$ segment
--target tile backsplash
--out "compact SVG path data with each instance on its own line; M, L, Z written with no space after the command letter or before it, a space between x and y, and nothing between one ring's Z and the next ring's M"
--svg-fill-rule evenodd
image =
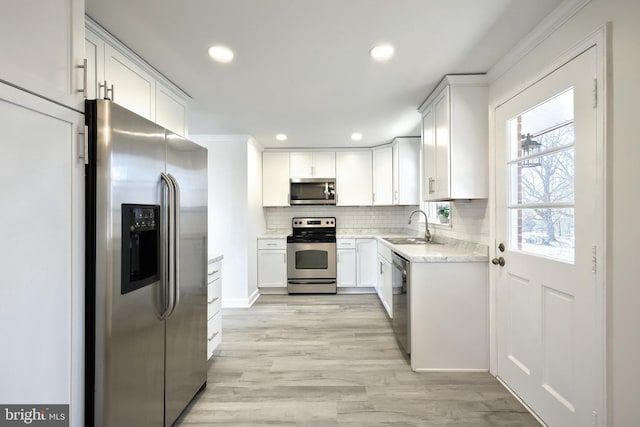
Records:
M397 233L424 234L424 223L419 224L420 215L415 215L412 224L408 224L409 214L419 206L377 206L355 207L317 206L298 206L290 207L264 208L267 232L290 232L292 217L319 216L335 216L337 220L337 232L354 233L362 232ZM452 202L451 215L451 226L430 225L430 230L434 237L440 237L449 238L488 245L489 235L489 220L487 200L457 200Z
M436 238L440 236L476 243L480 243L485 245L489 245L489 212L488 201L485 199L477 200L454 200L451 204L451 226L445 226L438 224L430 224L430 231ZM422 222L418 227L415 223L407 226L411 233L419 232L424 234L424 225Z
M408 216L411 211L417 208L417 206L377 206L355 207L327 206L298 206L292 207L264 208L268 232L273 232L291 230L291 222L293 217L317 216L335 216L338 232L373 232L402 233L406 231Z

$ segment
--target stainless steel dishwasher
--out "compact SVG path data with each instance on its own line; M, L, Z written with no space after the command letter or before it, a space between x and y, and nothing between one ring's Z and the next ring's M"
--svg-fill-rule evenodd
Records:
M410 262L406 259L394 251L392 257L392 265L393 269L392 280L392 303L393 309L392 326L397 340L402 348L407 354L411 354L410 325Z

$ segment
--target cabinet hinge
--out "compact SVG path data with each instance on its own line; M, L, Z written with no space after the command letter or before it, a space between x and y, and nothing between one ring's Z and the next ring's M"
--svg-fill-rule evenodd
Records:
M594 78L593 81L593 95L592 93L593 98L593 102L592 104L593 108L597 108L598 104L598 100L597 91L598 85L597 78Z
M592 245L592 266L591 270L594 275L597 271L597 247L596 245Z

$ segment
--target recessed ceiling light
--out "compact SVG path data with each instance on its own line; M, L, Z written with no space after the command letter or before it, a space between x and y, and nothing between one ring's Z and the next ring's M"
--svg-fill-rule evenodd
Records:
M282 133L280 133L276 135L276 139L279 141L283 141L287 140L287 135Z
M381 44L373 47L370 51L370 55L374 60L379 61L387 61L393 56L394 52L394 47L389 44Z
M356 132L351 134L351 139L355 141L359 141L362 140L362 136L363 137L362 133Z
M217 62L222 63L228 63L232 61L234 57L233 51L225 46L217 45L209 48L208 52L211 57Z

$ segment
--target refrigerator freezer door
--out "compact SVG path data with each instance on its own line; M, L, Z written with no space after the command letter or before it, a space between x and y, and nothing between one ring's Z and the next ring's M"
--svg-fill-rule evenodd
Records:
M97 100L96 104L97 118L95 194L96 233L95 238L95 385L95 426L157 426L163 424L164 380L164 344L165 324L158 318L166 307L166 296L162 287L166 253L160 248L158 267L161 279L124 294L121 289L122 257L128 255L122 246L122 204L162 206L159 211L161 225L160 242L165 240L166 210L162 198L164 190L159 177L165 166L165 130L109 101Z
M179 216L178 269L176 307L166 322L165 426L170 426L177 418L201 387L206 383L207 369L206 345L207 339L207 280L206 276L207 254L207 156L206 149L167 131L167 174L175 178L179 188L180 211Z

